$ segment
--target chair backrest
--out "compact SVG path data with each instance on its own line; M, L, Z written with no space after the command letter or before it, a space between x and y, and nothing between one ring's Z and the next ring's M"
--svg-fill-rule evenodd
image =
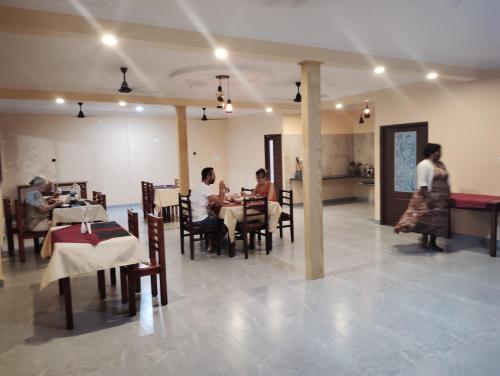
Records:
M101 193L97 198L97 203L103 206L103 207L106 211L107 209L106 195Z
M6 230L11 231L13 227L13 218L12 213L11 202L9 197L4 197L3 200L3 205L5 222Z
M148 214L147 218L148 226L148 230L149 252L150 260L152 264L156 261L160 265L165 265L165 250L164 231L163 218L152 214Z
M289 212L290 216L293 216L293 190L285 190L281 189L279 192L279 203L281 207L288 206L289 208Z
M127 209L128 223L128 229L129 233L138 238L139 238L138 216L138 213L133 211L132 209Z
M15 200L16 219L18 232L18 236L22 237L22 235L26 232L25 228L24 219L24 205L26 205L18 200Z
M154 187L153 183L144 181L141 181L141 187L142 197L143 209L145 213L152 213L154 210Z
M92 191L92 200L97 202L98 200L98 198L101 194L101 192L97 191Z
M268 198L251 198L243 200L243 225L246 225L246 223L257 220L257 217L262 218L260 217L264 216L264 222L267 230L268 224Z
M253 193L253 189L250 189L242 187L241 190L242 195L244 193Z
M190 197L191 191L190 189L188 195L183 195L180 193L178 194L179 200L179 218L180 224L181 226L186 225L191 225L192 223L192 211Z

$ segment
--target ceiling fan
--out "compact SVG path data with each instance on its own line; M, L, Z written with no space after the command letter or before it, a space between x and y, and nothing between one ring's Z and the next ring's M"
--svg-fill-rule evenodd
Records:
M84 118L86 117L82 110L83 102L78 102L79 107L79 111L76 117L79 118Z
M295 82L295 83L297 87L297 93L293 101L297 103L301 103L301 97L300 90L301 82L299 81Z
M126 74L128 70L128 68L126 67L120 67L120 71L122 72L123 76L123 81L118 91L121 93L127 93L127 94L132 92L132 88L130 88L126 80Z
M203 121L222 120L224 118L210 119L208 118L206 114L206 107L203 107L202 110L203 110L203 114L200 120Z

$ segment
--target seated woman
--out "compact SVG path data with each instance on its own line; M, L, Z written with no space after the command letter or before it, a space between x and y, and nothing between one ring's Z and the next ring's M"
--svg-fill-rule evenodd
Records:
M24 213L25 217L25 225L27 230L35 232L46 231L50 228L50 219L49 219L51 210L63 204L63 202L57 199L58 193L53 194L53 196L46 200L41 193L49 190L51 184L49 180L42 176L35 176L30 182L31 189L26 193L25 202L25 209Z
M257 184L255 188L252 193L254 195L252 196L267 197L269 201L277 201L277 198L275 189L274 184L270 182L267 178L267 173L265 169L262 168L256 171L256 176Z

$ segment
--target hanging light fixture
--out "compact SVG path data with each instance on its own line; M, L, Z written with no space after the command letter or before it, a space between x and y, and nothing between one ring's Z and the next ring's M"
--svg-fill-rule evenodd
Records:
M216 78L219 82L216 93L216 98L218 103L217 108L222 109L224 109L226 104L225 101L225 96L222 85L222 80L225 79L229 79L229 75L217 75Z
M300 103L301 101L301 97L300 90L301 82L295 82L295 83L297 87L297 93L293 101L297 103Z
M228 84L228 97L227 102L225 106L225 111L227 114L231 114L233 110L232 101L231 103L230 95L230 91L229 76L227 76Z
M365 103L365 108L363 109L364 117L365 118L370 118L371 113L371 109L370 111L368 100L366 100Z
M359 124L363 124L365 123L364 118L364 111L362 111L360 115L359 121L358 122Z

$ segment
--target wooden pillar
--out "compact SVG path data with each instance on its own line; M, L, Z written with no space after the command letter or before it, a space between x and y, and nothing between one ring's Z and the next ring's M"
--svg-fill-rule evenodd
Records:
M183 195L188 194L190 188L189 177L189 169L188 146L187 123L186 110L186 106L176 106L177 127L178 141L179 164L179 168L180 190Z
M320 62L310 61L299 62L301 69L301 75L302 101L301 105L304 151L303 182L304 227L305 235L305 260L306 278L311 279L324 278L323 230L322 198L321 140L320 101Z

